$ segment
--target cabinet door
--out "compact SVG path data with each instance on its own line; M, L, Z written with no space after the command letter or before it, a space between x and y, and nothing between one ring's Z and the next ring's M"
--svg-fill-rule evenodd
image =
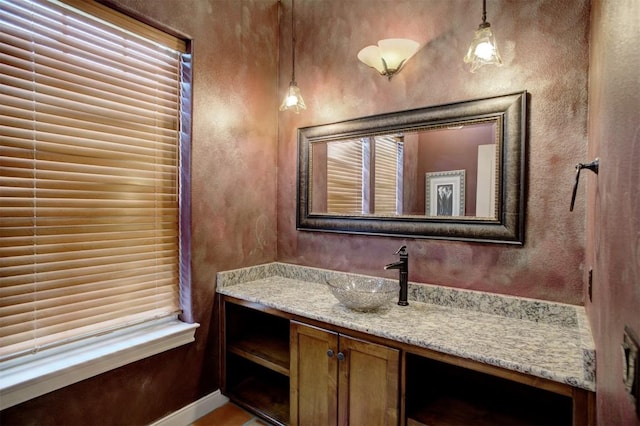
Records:
M291 338L290 393L291 425L317 426L337 425L337 394L338 362L337 358L338 348L338 334L292 321L290 334ZM332 356L327 355L331 351Z
M339 366L339 399L338 404L340 412L339 416L341 425L397 425L399 413L399 350L341 335L340 340L340 352L345 356Z

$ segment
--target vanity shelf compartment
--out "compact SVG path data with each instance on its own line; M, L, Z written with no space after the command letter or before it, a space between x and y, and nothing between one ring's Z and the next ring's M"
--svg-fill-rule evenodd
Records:
M227 352L237 355L288 377L290 360L289 345L289 320L231 303L226 303L226 328Z
M244 305L242 301L223 299L221 303L222 339L224 346L222 369L222 389L224 394L237 404L274 424L285 425L289 423L290 397L289 365L290 361L289 338L289 319L258 306Z
M226 395L235 403L277 425L289 425L289 413L290 409L289 398L289 378L268 368L250 361L240 356L230 355L227 359L228 366L227 373L227 386Z
M230 342L227 348L229 352L247 359L256 363L286 376L289 376L289 346L288 341L283 341L280 339L275 339L271 336L249 335L244 338Z
M473 424L478 426L519 425L572 425L572 401L570 397L491 375L408 353L406 357L407 386L406 397L407 426L429 425L434 426L444 426L464 424Z

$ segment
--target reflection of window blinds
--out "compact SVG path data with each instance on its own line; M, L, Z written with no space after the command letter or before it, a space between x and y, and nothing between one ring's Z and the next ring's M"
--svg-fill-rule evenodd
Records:
M374 181L375 205L374 212L377 214L394 214L397 212L396 205L398 187L397 186L398 145L396 138L388 136L375 137L375 177Z
M329 212L342 213L361 213L362 209L362 144L360 139L354 139L338 142L334 142L327 144L327 174L328 178L327 185L327 204Z

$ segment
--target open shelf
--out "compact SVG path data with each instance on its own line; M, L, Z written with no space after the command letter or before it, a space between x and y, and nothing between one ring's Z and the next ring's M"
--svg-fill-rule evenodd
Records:
M228 351L284 375L289 376L289 342L285 340L272 337L274 336L264 335L250 334L229 343L227 347Z
M275 423L284 425L289 423L289 378L263 366L251 362L244 358L231 356L229 360L232 368L228 372L227 396L234 402L251 411Z
M411 354L407 354L407 382L406 401L407 425L412 426L422 425L443 426L470 424L480 426L517 425L572 425L572 400L568 397L519 383Z
M224 367L225 383L223 391L232 401L272 423L284 425L289 423L289 394L290 390L289 373L290 356L289 345L289 320L285 318L230 302L225 302L224 310L225 314L224 322L225 362Z
M289 323L287 319L231 303L226 303L226 350L284 375L289 376Z

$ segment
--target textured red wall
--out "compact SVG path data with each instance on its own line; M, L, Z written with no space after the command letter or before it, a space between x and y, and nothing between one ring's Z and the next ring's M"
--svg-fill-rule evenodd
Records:
M277 46L278 7L276 0L116 0L118 4L131 9L135 14L172 28L193 38L194 68L192 136L192 276L193 306L195 321L201 324L193 343L76 384L16 406L1 413L1 424L127 425L147 424L194 401L218 388L216 323L213 310L216 272L275 260L276 240L276 198Z
M640 336L640 164L640 51L637 46L640 41L640 2L633 0L595 0L592 6L592 30L590 68L589 158L600 157L600 170L597 177L587 171L589 191L588 213L587 262L593 269L593 303L586 306L589 313L597 351L597 415L599 425L640 425L629 396L623 388L620 349L624 328L627 324Z
M381 270L401 243L409 245L412 280L573 303L582 303L585 248L584 185L573 213L568 212L575 163L586 161L589 0L488 0L488 17L498 37L505 66L469 73L463 69L462 58L482 15L480 0L296 0L297 38L296 75L309 109L301 114L277 113L278 103L289 81L291 61L289 19L283 20L282 39L278 53L276 0L113 0L120 4L194 38L193 197L193 280L195 318L201 323L196 342L52 393L2 412L2 424L145 424L187 404L217 388L217 345L213 307L216 271L272 261L277 260L376 275L388 274ZM528 153L527 242L523 248L482 244L297 232L295 226L296 128L374 114L521 91L531 92ZM409 37L421 42L423 48L390 83L355 58L362 47L388 37ZM615 410L619 400L617 346L613 346L602 371L611 373L611 384L599 383L610 396L598 396L602 410ZM602 304L594 310L596 320L606 323L608 312L625 294L604 303L608 287L596 287ZM632 0L608 0L607 9L618 3L634 8L623 21L637 30L637 4ZM604 141L615 134L616 108L601 106L613 124L603 125ZM620 163L638 147L636 139L611 157ZM627 167L628 185L621 188L637 188L637 176ZM630 282L622 267L613 278ZM599 30L623 36L613 25ZM287 19L292 1L282 0ZM615 232L638 231L637 224ZM615 174L611 172L609 186L616 187ZM626 73L637 76L638 63ZM600 337L609 330L594 326ZM637 286L624 289L637 295ZM610 259L609 269L620 267ZM619 346L619 328L613 330ZM617 70L613 62L605 66ZM605 101L615 102L612 94Z
M504 67L481 69L473 75L464 69L462 60L475 30L481 21L482 2L478 0L365 0L331 1L296 1L297 38L296 79L309 109L299 115L282 113L279 118L278 173L278 259L282 261L367 274L394 277L393 271L384 271L383 266L394 258L393 254L400 245L407 244L410 255L410 280L578 304L582 304L585 245L584 187L580 192L574 212L569 211L575 164L586 159L589 0L560 1L554 0L488 0L487 17L495 32L504 62ZM347 235L296 231L296 128L375 114L523 91L530 92L530 108L528 158L528 190L526 216L526 243L524 247L429 240ZM389 37L412 38L423 46L401 72L388 81L356 59L361 48ZM279 94L286 92L291 64L290 25L281 29ZM285 0L283 4L290 13L291 0Z

